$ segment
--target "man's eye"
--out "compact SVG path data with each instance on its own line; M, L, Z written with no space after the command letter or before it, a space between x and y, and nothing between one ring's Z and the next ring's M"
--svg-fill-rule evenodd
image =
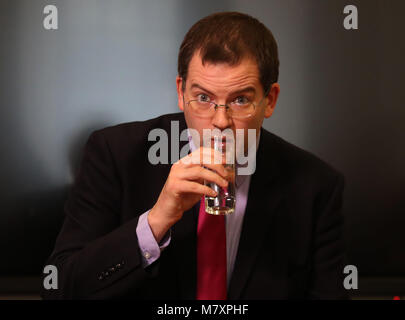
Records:
M235 104L242 105L248 104L250 101L247 97L243 96L238 96L240 97L237 97L234 101Z
M200 94L197 96L198 100L198 101L203 102L210 102L210 100L208 96L209 95L204 94Z

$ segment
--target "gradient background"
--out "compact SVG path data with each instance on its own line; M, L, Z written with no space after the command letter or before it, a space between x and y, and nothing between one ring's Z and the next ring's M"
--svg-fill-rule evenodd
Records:
M63 220L63 204L80 159L84 143L93 130L123 122L146 119L178 111L175 86L178 48L187 30L200 18L217 11L239 11L253 15L271 29L279 45L281 94L274 115L263 124L265 128L322 158L343 173L346 178L344 213L346 220L345 234L351 263L358 267L360 277L359 288L353 295L405 295L405 114L403 81L405 72L404 21L405 1L306 1L294 0L272 1L198 1L175 0L166 1L84 0L0 0L0 294L36 294L44 261L49 256ZM348 4L356 4L359 14L359 30L343 29L343 7ZM59 30L45 30L43 26L43 9L49 3L58 7Z

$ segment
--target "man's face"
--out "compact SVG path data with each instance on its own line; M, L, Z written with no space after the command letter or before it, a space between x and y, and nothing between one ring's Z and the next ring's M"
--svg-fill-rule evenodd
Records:
M178 76L176 79L179 107L184 113L187 126L197 130L200 135L200 146L202 146L203 129L215 129L223 130L229 128L236 134L236 129L243 129L245 150L248 144L248 129L255 129L257 137L264 118L268 118L272 115L277 99L279 91L279 84L273 84L272 88L266 97L263 99L264 91L260 82L257 63L253 59L247 58L243 59L237 66L231 66L225 63L215 64L206 63L203 65L199 52L196 52L189 63L186 87L183 94L182 85L182 79ZM212 118L203 118L196 116L187 104L188 101L196 99L203 94L204 99L208 98L218 104L227 104L241 97L245 97L254 102L256 106L254 114L250 117L245 119L233 119L225 108L218 108ZM257 104L261 101L260 105Z

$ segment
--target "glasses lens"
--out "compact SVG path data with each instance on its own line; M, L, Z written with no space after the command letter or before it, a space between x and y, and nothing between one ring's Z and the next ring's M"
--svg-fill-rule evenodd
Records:
M194 113L199 116L204 117L211 117L215 112L214 105L208 102L203 102L195 100L189 102L189 105L193 112Z
M193 100L188 103L193 113L201 117L209 118L214 116L215 112L215 105L214 103L198 101L197 100ZM240 119L244 118L248 118L252 116L255 111L255 107L253 103L249 103L247 104L231 104L229 109L228 107L228 112L231 117Z
M240 104L235 103L231 105L230 110L231 108L232 117L237 118L247 118L253 115L255 110L254 103Z

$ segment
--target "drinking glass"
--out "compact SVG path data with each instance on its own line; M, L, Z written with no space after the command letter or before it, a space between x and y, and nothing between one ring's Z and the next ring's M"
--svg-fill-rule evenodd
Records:
M210 181L204 181L204 184L208 186L217 192L217 197L205 196L205 209L207 213L215 215L225 215L233 213L235 210L236 197L235 196L235 139L231 136L213 136L213 138L206 141L204 141L204 147L208 147L219 152L221 159L215 159L214 163L222 163L228 172L228 187L222 187Z

